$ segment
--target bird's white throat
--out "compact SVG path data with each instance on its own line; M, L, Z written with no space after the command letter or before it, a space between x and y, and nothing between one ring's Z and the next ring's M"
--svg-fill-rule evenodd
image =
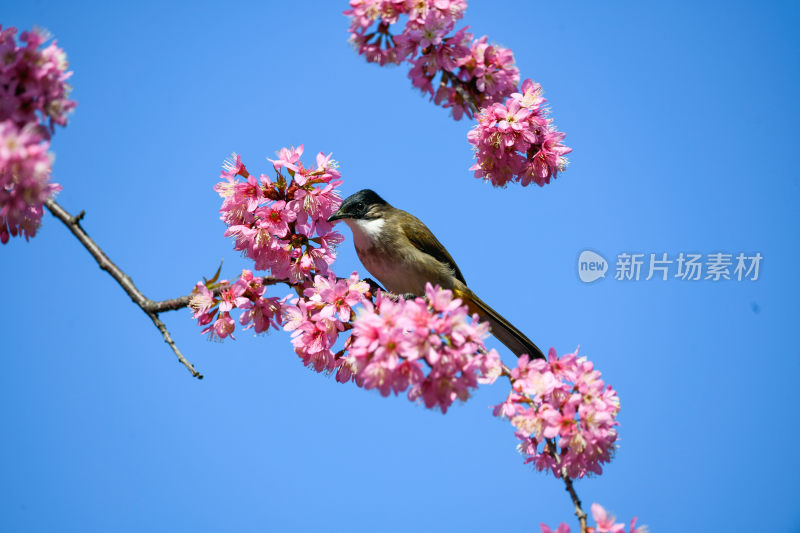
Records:
M378 240L382 232L385 221L383 218L378 218L374 219L345 219L345 221L353 233L354 241L357 248L370 248L374 242Z

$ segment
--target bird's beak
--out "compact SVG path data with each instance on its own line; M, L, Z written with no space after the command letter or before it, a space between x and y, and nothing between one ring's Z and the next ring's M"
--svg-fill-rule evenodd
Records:
M342 213L341 209L335 213L328 218L326 222L331 222L342 219L347 218L346 214Z

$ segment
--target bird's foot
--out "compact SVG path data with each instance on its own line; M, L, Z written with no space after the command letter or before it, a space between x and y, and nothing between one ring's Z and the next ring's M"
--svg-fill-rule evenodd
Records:
M364 278L363 281L367 283L370 287L370 291L374 294L379 290L382 292L386 293L386 290L381 287L376 281L371 278Z

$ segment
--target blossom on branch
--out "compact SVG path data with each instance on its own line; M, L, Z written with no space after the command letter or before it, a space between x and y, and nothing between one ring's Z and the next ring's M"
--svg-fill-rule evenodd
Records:
M334 353L334 347L340 333L351 329L350 321L353 315L353 307L362 302L370 286L360 279L357 273L353 272L349 279L338 279L331 273L327 276L316 275L313 284L303 289L302 296L293 300L283 309L285 320L284 330L292 331L292 342L298 355L306 366L318 372L330 372L337 370L337 381L348 382L352 374L351 370L343 358L344 349Z
M501 364L497 351L484 349L483 339L488 335L488 324L477 322L477 316L469 317L466 305L451 296L453 292L426 284L426 298L419 297L412 300L393 300L382 294L378 295L375 304L366 301L353 325L353 334L347 359L352 364L356 382L367 389L377 388L383 396L408 391L408 399L413 400L420 399L428 409L438 407L444 414L456 399L466 400L479 382L493 382L500 373Z
M525 186L534 183L543 186L568 166L565 155L572 151L562 143L565 135L554 128L545 106L540 85L527 79L518 90L520 76L511 50L489 43L486 36L477 39L464 27L451 34L457 20L461 18L466 8L465 1L433 0L404 1L398 0L350 0L351 8L344 13L351 16L351 37L367 60L382 64L407 62L411 64L409 75L413 86L429 96L434 103L450 110L454 119L477 117L478 123L467 136L476 153L477 163L470 168L477 176L500 188L515 180ZM408 20L400 34L392 35L389 30L391 25L397 23L401 15L408 15Z
M28 239L36 234L43 212L43 204L48 198L61 189L60 185L50 182L52 157L47 151L50 143L43 140L36 127L29 125L21 129L11 120L0 122L0 242L6 244L11 236L21 235Z
M560 357L551 349L547 361L539 359L531 360L526 356L520 357L516 368L511 371L512 390L506 400L495 407L494 414L508 419L517 430L515 434L520 441L519 450L526 458L526 463L533 463L537 470L550 469L556 477L580 478L591 472L602 474L601 464L609 461L616 447L619 400L616 391L600 379L601 375L585 357L578 357L577 351Z
M306 168L300 160L303 150L302 144L299 148L282 149L277 160L272 161L276 173L275 181L263 173L257 178L249 173L238 155L234 155L232 161L227 162L221 175L222 180L215 188L223 200L219 216L228 227L224 235L235 238L235 247L255 262L255 270L269 270L274 277L296 283L312 278L316 273L327 274L329 266L335 258L334 248L343 238L326 219L337 209L341 201L334 188L341 183L335 161L321 153L317 157L315 166Z
M54 42L40 50L40 46L48 39L42 31L24 32L19 36L20 45L16 40L17 29L13 27L3 29L0 25L0 242L6 244L10 237L20 235L28 239L36 234L43 212L43 203L62 187L50 181L52 156L48 154L49 140L56 125L65 126L68 114L77 104L67 98L71 88L65 83L72 73L67 71L66 54Z
M572 151L561 142L566 135L555 130L546 108L540 85L530 80L524 80L521 93L515 93L502 104L496 103L482 110L477 116L478 124L468 133L468 140L474 146L477 162L469 169L475 171L475 177L489 181L495 186L501 187L512 181L519 181L524 187L533 182L542 187L566 168L567 161L564 156Z
M40 30L22 32L19 37L22 44L17 44L15 38L18 30L13 26L3 30L0 25L0 122L10 120L21 128L29 124L38 125L39 133L46 140L54 131L55 125L66 126L67 115L77 104L68 98L71 88L65 81L73 74L67 71L68 65L65 52L54 41L48 46L40 50L39 48L48 38L45 32Z
M383 64L399 64L415 52L402 40L411 37L418 44L423 41L430 43L443 35L441 28L448 28L444 33L450 30L457 20L463 17L463 13L466 8L466 0L350 0L350 8L343 13L351 17L351 40L360 55L364 55L368 62ZM409 20L403 32L403 39L398 40L389 31L389 26L396 23L401 15L407 15Z
M488 325L468 315L467 307L449 291L427 285L425 298L407 300L378 293L375 302L368 283L355 272L347 279L338 278L330 268L335 256L332 248L343 239L326 220L341 204L335 189L341 177L330 155L318 154L314 167L306 168L301 161L302 146L281 149L273 163L275 178L251 175L237 154L225 163L216 190L224 200L219 214L228 227L225 235L235 237L235 247L255 262L256 270L270 270L273 279L293 287L297 297L278 299L264 297L264 282L247 269L236 282L218 281L219 272L210 280L196 284L190 304L203 332L220 339L231 336L236 326L230 312L241 309L240 323L261 332L272 325L291 332L293 348L305 365L319 372L336 372L337 382L355 381L361 387L378 390L384 395L408 391L408 397L445 412L456 399L466 400L480 381L492 382L501 374L502 366L497 352L484 349L483 338L488 335ZM340 335L352 330L352 334L340 341Z
M381 65L407 62L412 65L409 74L413 85L429 96L434 103L450 109L454 119L458 120L465 115L470 118L481 108L504 99L517 89L519 71L514 65L513 53L507 49L489 43L486 36L476 40L465 26L447 38L466 9L466 0L425 0L411 1L389 0L351 0L350 9L343 12L351 17L351 39L358 50L367 60ZM398 22L400 15L407 15L408 19L401 33L394 35L390 33L390 26Z
M230 314L234 308L242 311L239 320L240 325L245 326L245 330L253 328L256 334L266 332L271 326L278 330L281 325L281 303L278 298L264 296L266 289L263 278L254 276L251 270L243 270L239 279L232 284L227 280L216 281L218 274L212 280L197 283L190 298L189 306L193 311L193 318L197 319L200 326L207 326L201 333L208 333L211 338L223 339L232 335L236 324Z

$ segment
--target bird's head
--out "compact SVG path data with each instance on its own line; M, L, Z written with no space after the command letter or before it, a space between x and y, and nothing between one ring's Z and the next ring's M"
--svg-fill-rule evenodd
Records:
M346 198L342 203L338 211L328 218L328 222L332 222L336 220L368 220L380 218L385 207L390 205L376 193L369 189L363 189Z

